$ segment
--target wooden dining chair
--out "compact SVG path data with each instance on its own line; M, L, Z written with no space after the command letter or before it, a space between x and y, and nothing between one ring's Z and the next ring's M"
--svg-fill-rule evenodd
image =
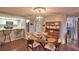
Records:
M54 51L59 50L58 39L55 37L50 37L52 38L48 38L48 41L44 48L46 49L44 50L50 51Z
M62 43L59 42L55 43L55 48L56 46L55 51L59 51L59 49L61 44Z
M55 43L47 43L44 48L45 48L45 51L59 51L59 50L61 43L57 42L53 42Z
M27 50L30 50L28 48L31 48L33 50L31 51L36 51L37 47L41 46L39 45L41 44L31 39L29 39L28 41L27 39Z
M56 48L54 44L50 43L47 43L44 48L45 48L45 51L55 51Z
M47 44L48 40L46 39L48 39L46 35L42 34L39 36L41 36L39 40L38 41L40 44L41 48L43 48L43 50L46 50L44 46Z
M27 50L30 50L28 49L29 47L32 51L37 49L37 47L41 46L39 45L41 44L36 41L32 39L33 34L31 33L26 33L26 39L27 45L26 43L27 47Z
M45 49L52 51L58 51L61 44L61 43L58 42L59 36L59 32L58 31L54 31L51 37L49 35L48 40L49 42L45 45ZM50 38L51 38L51 39L50 40Z

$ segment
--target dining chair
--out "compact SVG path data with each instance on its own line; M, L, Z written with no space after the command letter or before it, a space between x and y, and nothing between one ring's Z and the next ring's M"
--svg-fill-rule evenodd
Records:
M46 45L45 44L45 49L52 51L58 51L61 44L61 43L58 42L59 36L58 31L57 33L56 31L52 33L54 34L50 37L48 34L48 41ZM50 38L51 38L51 39L50 40Z
M46 44L45 47L44 47L46 51L59 51L59 49L61 44L62 43L58 42L51 43L50 42Z
M50 43L47 43L44 48L45 48L46 51L55 51L55 47L56 48L54 44Z
M39 40L38 41L44 50L46 50L44 46L47 44L48 40L46 39L48 39L46 35L42 34L41 35L41 36Z
M30 49L31 47L32 51L36 51L36 49L41 45L39 43L33 40L27 40L27 51L29 47Z
M61 43L62 42L58 42L56 43L55 44L55 48L56 46L55 51L59 51Z
M33 34L29 33L27 33L26 37L27 45L27 50L30 50L28 48L31 48L32 51L36 50L40 45L41 44L31 38Z
M56 37L51 37L53 38L48 38L48 41L46 45L44 46L45 50L51 51L55 51L59 50L60 43L58 42L58 38Z

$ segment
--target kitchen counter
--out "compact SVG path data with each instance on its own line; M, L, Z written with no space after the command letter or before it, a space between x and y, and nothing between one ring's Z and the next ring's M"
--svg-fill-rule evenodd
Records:
M25 29L23 28L14 28L10 29L0 28L0 30L10 30L21 29Z
M4 41L5 37L5 36L4 32L10 30L11 31L10 35L11 39L11 41L17 40L23 38L25 38L25 32L24 28L19 28L7 29L1 28L0 31L0 41ZM10 42L8 35L9 36L8 34L6 41L4 42Z

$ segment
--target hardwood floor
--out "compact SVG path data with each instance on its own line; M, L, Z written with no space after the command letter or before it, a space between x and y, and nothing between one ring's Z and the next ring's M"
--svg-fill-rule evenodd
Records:
M0 50L3 51L16 51L19 50L17 51L21 50L24 51L26 46L25 45L23 42L25 41L21 39L19 40L14 41L7 43L6 43L1 46L0 45Z
M4 45L0 46L0 51L27 51L27 44L26 40L22 39L21 39L7 43L3 44ZM44 50L40 45L39 47L41 48L40 51L44 51ZM37 48L36 51L39 51L39 48ZM29 50L30 51L31 51L30 47Z
M24 39L21 39L14 41L7 43L6 43L1 46L0 47L0 51L27 51L27 44L25 43L27 43ZM59 51L79 51L79 46L75 45L62 45L59 47ZM43 51L45 50L41 47L43 46L40 46L34 51ZM31 51L31 49L28 50Z

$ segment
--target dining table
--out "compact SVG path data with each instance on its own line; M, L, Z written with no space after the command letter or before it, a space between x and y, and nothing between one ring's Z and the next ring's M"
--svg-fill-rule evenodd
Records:
M50 37L51 38L47 38L47 40L43 40L41 39L41 35L32 35L31 39L39 43L40 43L40 44L45 50L45 45L47 44L51 44L57 41L55 40L57 39Z

